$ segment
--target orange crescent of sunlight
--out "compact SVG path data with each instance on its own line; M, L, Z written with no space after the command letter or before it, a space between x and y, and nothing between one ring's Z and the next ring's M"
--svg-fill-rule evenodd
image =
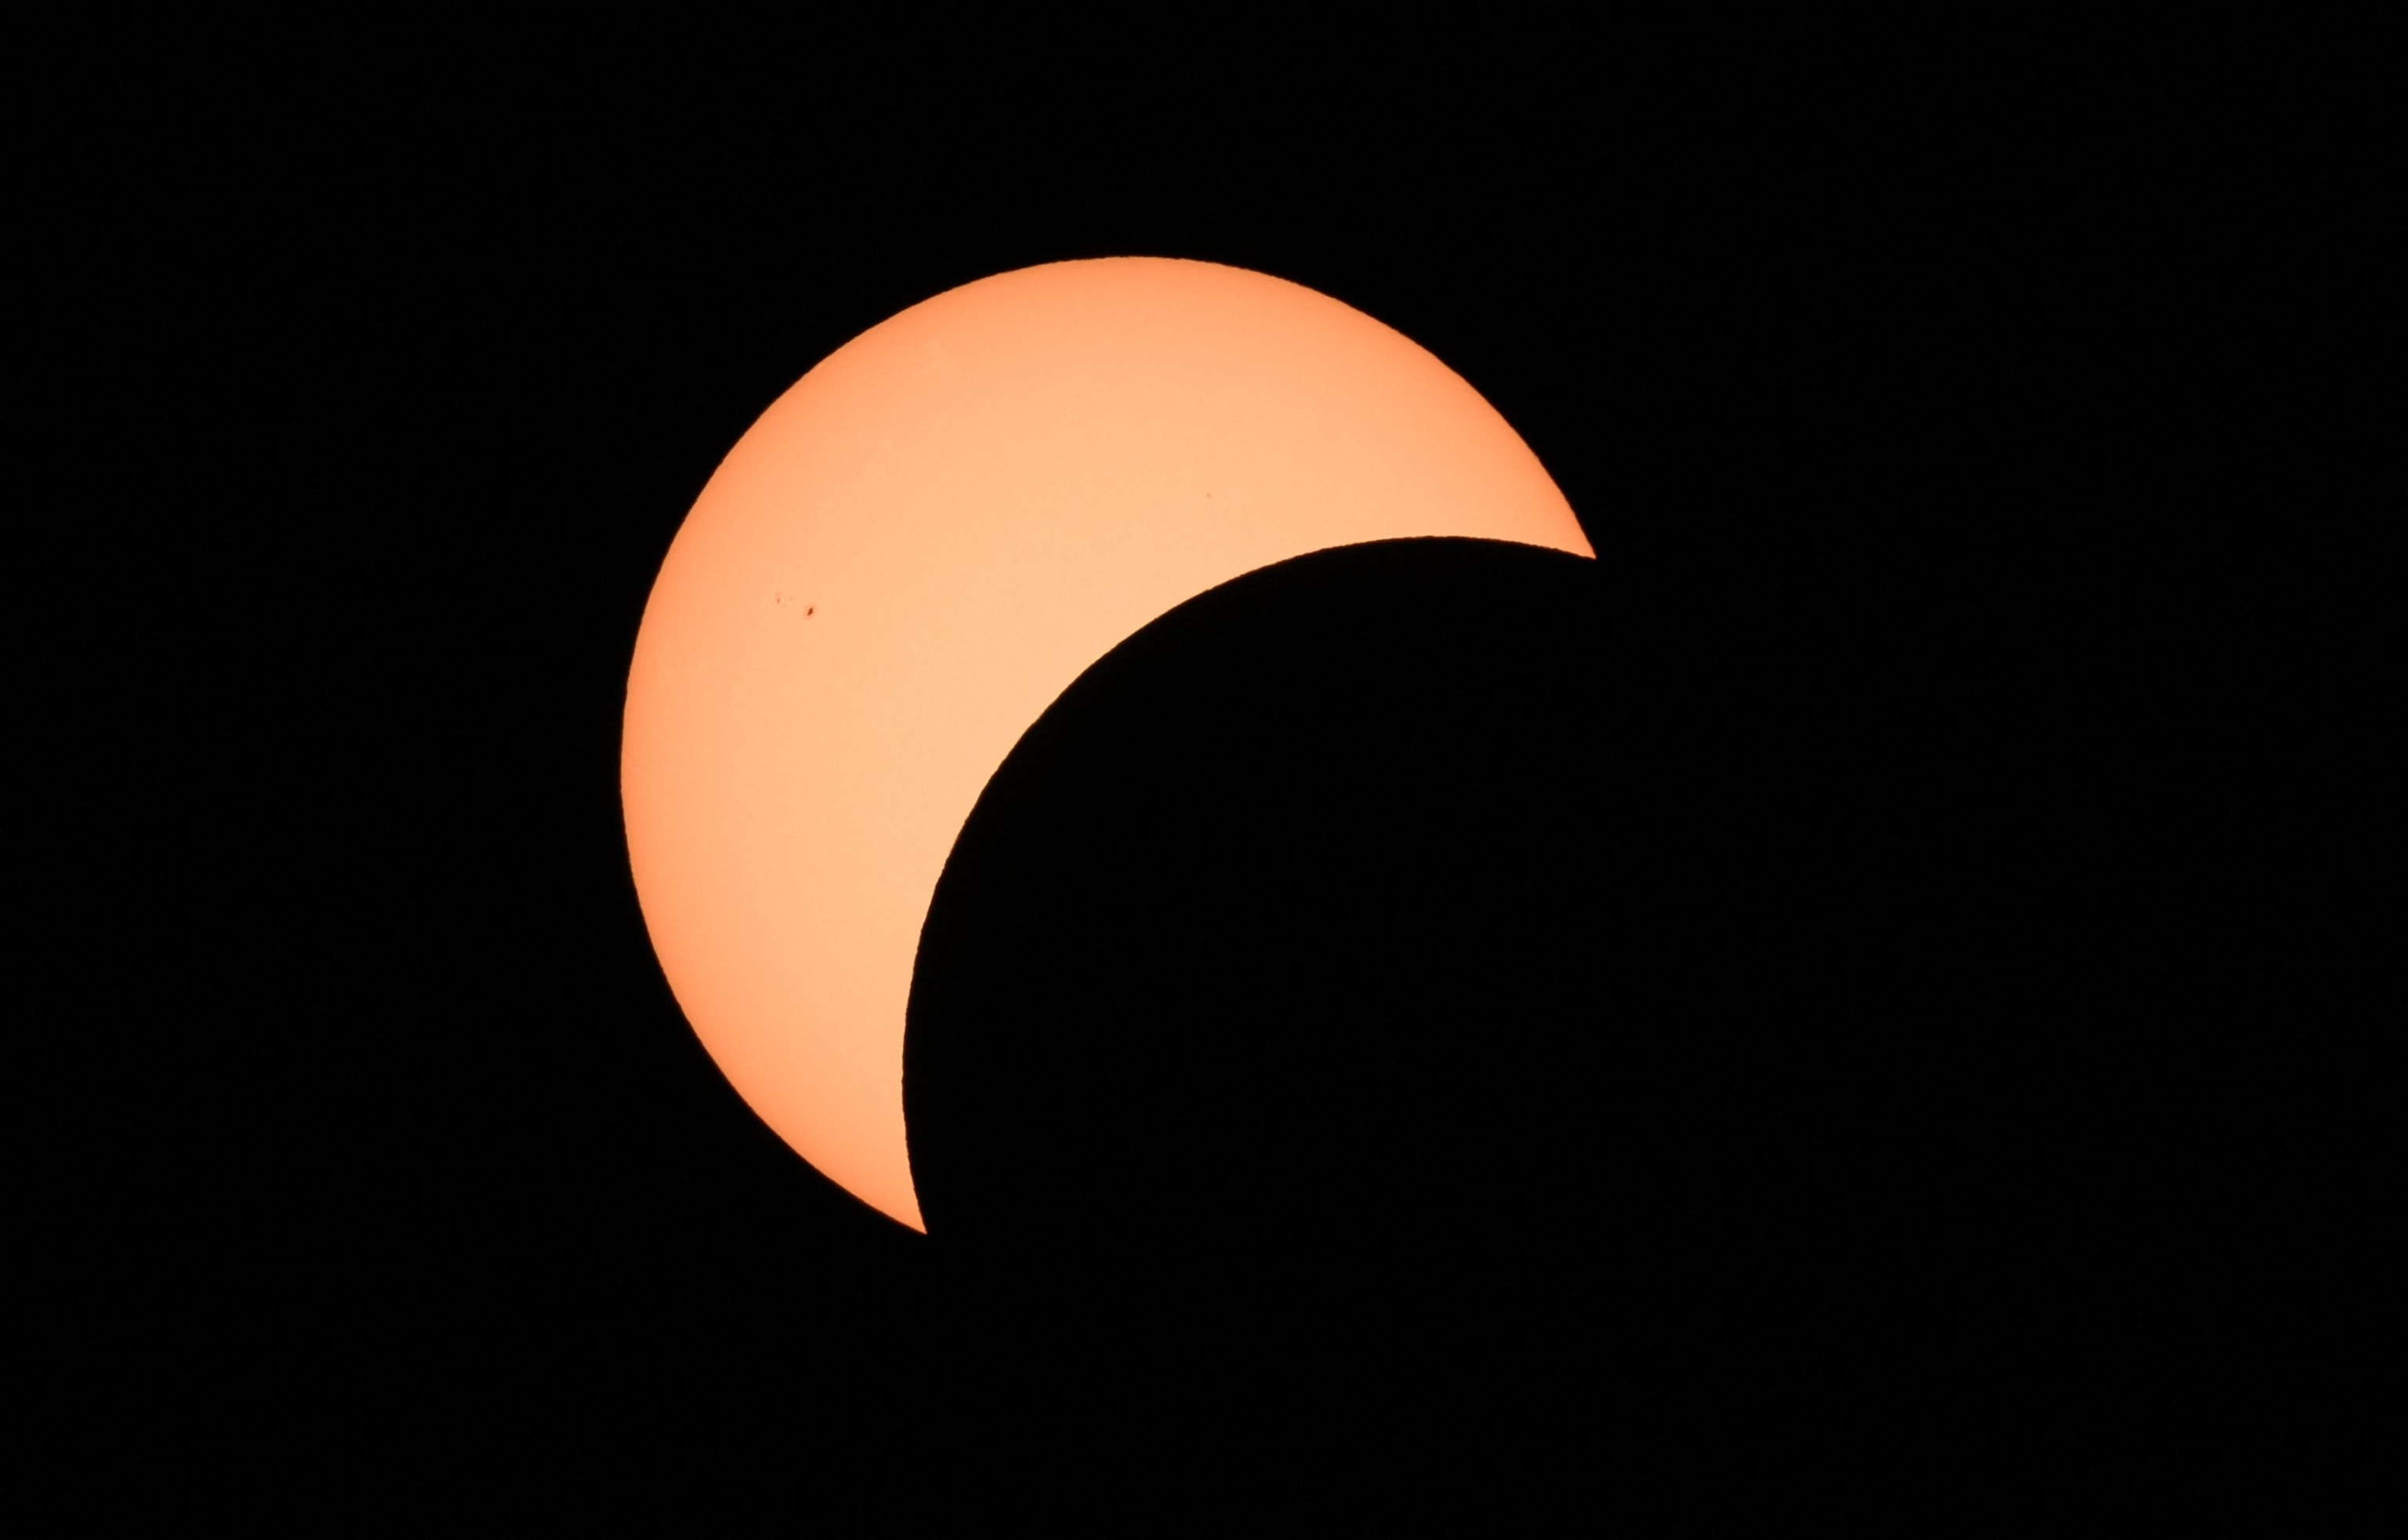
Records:
M674 994L710 1054L752 1107L805 1160L881 1212L923 1229L907 1149L900 1077L905 1016L919 934L947 855L983 787L1025 730L1091 664L1166 610L1240 575L1326 548L1404 537L1465 535L1594 554L1567 502L1522 439L1469 384L1404 335L1326 295L1261 274L1194 261L1122 258L1048 264L982 279L916 305L842 347L778 399L726 456L673 540L645 609L628 679L621 776L630 861L646 925Z

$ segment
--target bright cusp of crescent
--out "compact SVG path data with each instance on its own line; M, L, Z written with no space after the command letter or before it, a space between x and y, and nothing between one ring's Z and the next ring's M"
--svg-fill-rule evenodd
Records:
M917 305L846 344L784 393L730 451L677 534L650 596L633 657L624 716L623 798L633 875L648 930L675 996L714 1061L752 1108L809 1162L887 1216L923 1228L907 1156L901 1089L902 1040L918 937L947 855L983 788L1025 731L1091 664L1170 607L1250 571L1327 548L1412 536L1487 538L1592 554L1567 502L1518 435L1463 379L1402 335L1323 294L1250 271L1183 260L1115 259L1048 264L978 280Z

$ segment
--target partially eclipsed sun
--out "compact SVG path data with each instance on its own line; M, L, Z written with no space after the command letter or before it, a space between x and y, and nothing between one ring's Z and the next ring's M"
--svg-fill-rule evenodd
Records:
M782 395L732 449L669 548L643 617L629 677L621 774L632 871L648 929L672 990L709 1052L758 1115L810 1163L884 1214L924 1229L907 1156L901 1087L905 1014L919 934L947 854L986 783L1025 730L1091 664L1170 607L1250 571L1330 547L1421 535L1485 538L1593 554L1566 501L1517 435L1466 382L1405 336L1326 295L1256 273L1191 261L1116 259L1052 264L987 278L917 305L845 345Z

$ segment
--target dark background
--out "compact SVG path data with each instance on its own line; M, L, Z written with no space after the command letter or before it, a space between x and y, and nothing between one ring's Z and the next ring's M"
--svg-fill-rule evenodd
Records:
M2329 709L2314 676L2277 675L2271 632L2312 594L2298 507L2340 496L2300 380L2338 336L2306 270L2344 232L2324 175L2274 161L2251 106L2298 66L2224 47L2052 42L2036 70L1990 43L1724 34L1582 50L1563 37L1385 37L1370 48L1120 40L1130 84L1064 64L1095 38L309 38L232 29L106 69L74 46L22 137L37 272L20 326L51 366L29 422L60 557L22 578L31 706L71 754L24 837L54 881L28 939L68 1069L26 1082L46 1305L20 1348L58 1376L62 1427L214 1428L258 1462L304 1434L326 1469L384 1471L393 1426L439 1436L451 1460L509 1466L529 1425L710 1419L732 1405L774 1406L780 1445L910 1464L976 1328L929 1247L817 1177L749 1114L686 1030L647 947L622 845L615 775L624 672L652 574L716 461L781 390L850 336L933 292L1030 262L1138 252L1229 262L1311 285L1398 327L1459 371L1519 429L1581 514L1619 640L1713 700L1716 779L1681 806L1693 824L1741 804L1766 829L1831 820L1953 861L1939 887L1886 892L1890 915L1971 892L2023 920L2000 991L2040 1015L2073 1007L2029 978L2081 976L2084 1020L2145 1020L2148 1048L2116 1048L2118 1093L2155 1088L2149 1180L2198 1208L2178 1244L2229 1258L2273 1205L2202 1131L2269 1119L2309 1091L2248 1069L2253 873L2305 837L2289 770L2260 753ZM1825 801L1769 791L1807 733Z

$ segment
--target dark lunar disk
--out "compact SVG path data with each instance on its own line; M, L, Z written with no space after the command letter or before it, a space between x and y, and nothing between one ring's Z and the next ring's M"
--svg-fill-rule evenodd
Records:
M1029 731L985 791L951 856L922 935L904 1060L911 1158L931 1233L1025 1374L1105 1373L1129 1405L1161 1407L1168 1385L1280 1384L1261 1415L1428 1416L1419 1386L1491 1387L1497 1407L1579 1405L1625 1426L1734 1428L1964 1430L2085 1382L2081 1348L2116 1332L2132 1166L2114 1134L2126 1075L2079 953L2028 917L2066 911L2080 874L2053 874L2034 810L1951 749L1951 720L1827 636L1729 634L1638 592L1598 563L1490 542L1419 539L1328 551L1247 576L1169 612L1090 669Z

